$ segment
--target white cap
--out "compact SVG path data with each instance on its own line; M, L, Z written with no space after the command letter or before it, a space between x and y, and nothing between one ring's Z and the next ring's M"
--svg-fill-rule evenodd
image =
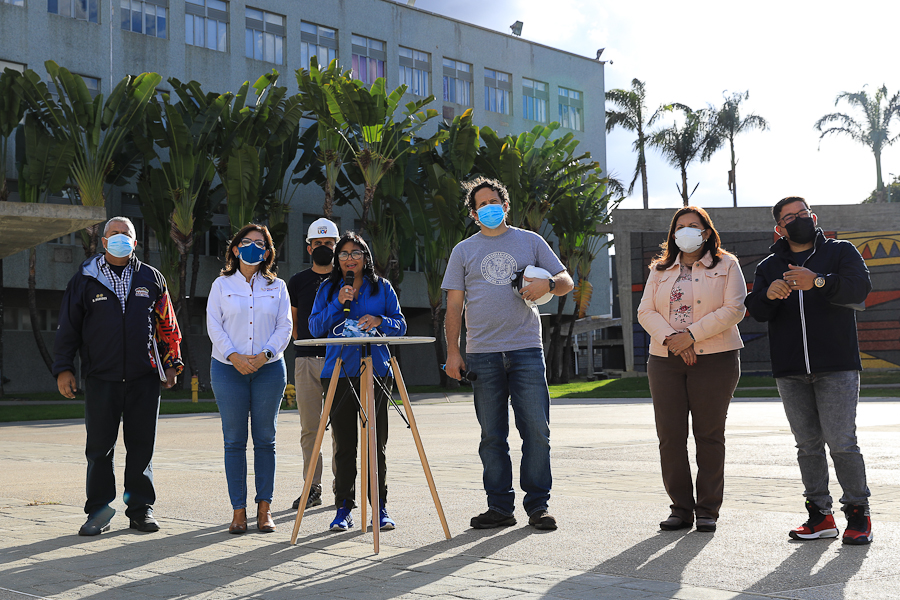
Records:
M340 238L337 225L331 221L325 218L320 218L313 222L309 227L306 240L308 244L313 239L331 237L336 240Z

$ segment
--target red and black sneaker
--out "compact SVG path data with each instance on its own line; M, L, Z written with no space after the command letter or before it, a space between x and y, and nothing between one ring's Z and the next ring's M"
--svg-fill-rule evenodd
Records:
M843 535L843 544L860 545L866 545L871 543L873 539L869 507L865 505L846 505L843 509L847 519L847 527Z
M824 538L836 538L839 533L832 514L826 513L813 502L806 500L806 508L809 514L808 520L801 526L794 529L789 532L789 536L793 539L800 540L808 540Z

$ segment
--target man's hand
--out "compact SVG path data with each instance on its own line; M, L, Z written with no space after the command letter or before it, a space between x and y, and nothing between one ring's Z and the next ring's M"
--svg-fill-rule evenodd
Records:
M680 332L667 337L667 343L666 345L673 354L679 355L694 344L694 341L689 332Z
M686 349L681 352L680 356L684 361L687 366L693 366L697 361L697 356L692 347Z
M249 360L250 357L235 352L228 356L227 358L241 375L249 375L259 370Z
M520 291L522 297L527 300L535 301L547 294L550 293L549 279L539 278L523 277L524 281L528 282L526 286L522 287Z
M792 290L797 290L807 291L813 288L817 274L807 268L793 265L789 265L789 270L782 275L787 282Z
M448 353L445 369L446 374L450 377L457 380L461 380L462 376L460 371L465 370L465 363L459 353Z
M65 397L71 399L75 399L75 394L77 387L77 383L74 374L69 370L61 372L57 377L58 391Z
M166 381L162 383L162 387L168 389L172 388L175 384L177 380L177 372L175 368L165 368Z
M770 300L777 300L775 299L784 300L791 294L792 289L788 282L784 280L776 280L771 283L766 292L766 297Z

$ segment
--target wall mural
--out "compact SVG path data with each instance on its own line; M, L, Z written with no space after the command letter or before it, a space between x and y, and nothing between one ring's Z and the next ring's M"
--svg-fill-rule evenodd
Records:
M827 237L853 242L867 263L873 288L866 300L866 310L857 313L858 335L863 369L900 369L900 231L867 232L847 231L825 231ZM648 274L650 261L659 253L659 243L665 239L666 232L633 232L631 250L634 353L635 370L645 371L648 353L649 336L637 322L637 310ZM749 290L752 286L756 265L770 253L768 247L778 239L774 232L746 233L720 232L724 248L737 255ZM742 373L770 374L769 354L766 325L747 316L739 325L745 347L741 352Z

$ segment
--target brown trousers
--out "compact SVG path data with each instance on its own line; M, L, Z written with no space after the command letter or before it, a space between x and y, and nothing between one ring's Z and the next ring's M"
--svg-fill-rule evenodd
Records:
M691 524L696 517L718 518L724 489L725 425L728 407L740 376L739 350L735 350L707 355L698 355L696 364L687 367L682 358L671 354L666 358L650 355L647 368L651 394L653 401L664 485L671 500L671 514ZM687 446L689 413L696 446L697 474L695 502Z

